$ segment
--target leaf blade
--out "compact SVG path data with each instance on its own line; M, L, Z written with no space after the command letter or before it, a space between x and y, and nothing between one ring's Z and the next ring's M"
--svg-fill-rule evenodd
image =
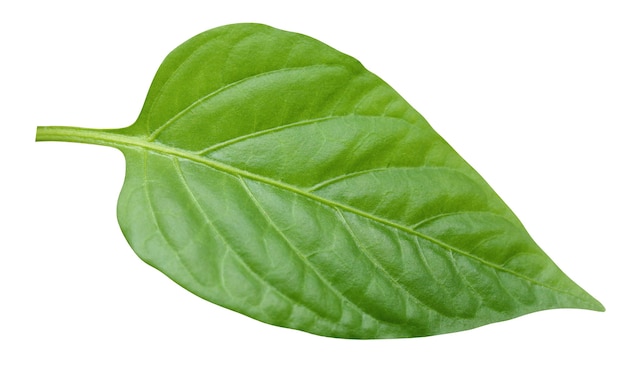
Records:
M396 92L357 61L313 39L260 25L244 24L213 29L186 42L169 55L157 73L140 116L132 127L110 131L67 131L64 139L113 146L123 151L127 161L127 175L117 209L121 228L136 254L181 285L205 299L269 323L333 337L366 338L423 336L467 329L543 309L569 307L603 310L601 304L570 280L532 240L518 219L479 175Z

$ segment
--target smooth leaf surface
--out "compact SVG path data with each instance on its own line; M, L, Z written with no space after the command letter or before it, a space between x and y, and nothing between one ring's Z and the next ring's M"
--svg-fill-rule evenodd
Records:
M424 336L463 330L545 309L568 307L603 310L602 305L569 279L532 240L518 219L485 182L398 93L354 59L308 37L255 24L236 24L210 30L187 41L166 58L156 75L138 120L129 128L106 130L60 127L38 127L37 140L59 140L106 145L121 149L127 161L126 179L118 203L118 218L124 235L137 255L185 288L210 301L268 323L332 337L369 338Z

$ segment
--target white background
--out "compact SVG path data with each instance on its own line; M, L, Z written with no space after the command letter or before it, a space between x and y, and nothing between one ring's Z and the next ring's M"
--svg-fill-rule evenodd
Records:
M625 148L626 104L626 12L619 1L358 1L129 1L25 1L0 4L0 138L1 176L0 191L0 375L127 375L322 374L532 375L562 374L624 375L626 305L624 299L626 260ZM122 237L114 210L124 174L124 158L116 150L87 145L34 142L36 125L73 125L91 127L122 127L134 122L153 76L166 53L201 31L233 22L258 22L309 35L357 58L402 94L486 179L519 216L533 237L565 272L606 306L606 313L577 310L552 310L460 333L417 339L364 341L330 339L263 324L195 297L138 259Z

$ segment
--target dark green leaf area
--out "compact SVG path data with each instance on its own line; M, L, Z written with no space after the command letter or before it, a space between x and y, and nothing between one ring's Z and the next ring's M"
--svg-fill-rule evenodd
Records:
M136 254L184 287L207 300L268 323L332 337L371 338L424 336L463 330L544 309L570 307L602 310L602 306L561 272L530 237L517 218L485 182L391 87L351 58L311 38L261 25L245 24L216 28L191 39L172 52L159 69L137 122L127 129L104 132L101 140L92 141L121 148L127 160L127 175L118 205L118 222Z

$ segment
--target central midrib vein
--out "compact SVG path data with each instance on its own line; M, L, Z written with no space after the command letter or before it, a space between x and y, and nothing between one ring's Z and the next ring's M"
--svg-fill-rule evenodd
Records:
M522 274L485 260L448 244L442 241L392 221L368 213L348 205L324 198L291 185L210 159L198 154L178 148L149 141L147 137L133 136L116 133L120 130L105 130L60 126L41 126L37 128L36 141L62 141L100 145L113 147L123 151L123 148L138 148L185 159L202 164L206 166L234 176L248 178L297 194L325 205L352 213L421 238L468 258L473 259L492 268L505 272L542 287L568 295L582 300L579 296L547 285Z

